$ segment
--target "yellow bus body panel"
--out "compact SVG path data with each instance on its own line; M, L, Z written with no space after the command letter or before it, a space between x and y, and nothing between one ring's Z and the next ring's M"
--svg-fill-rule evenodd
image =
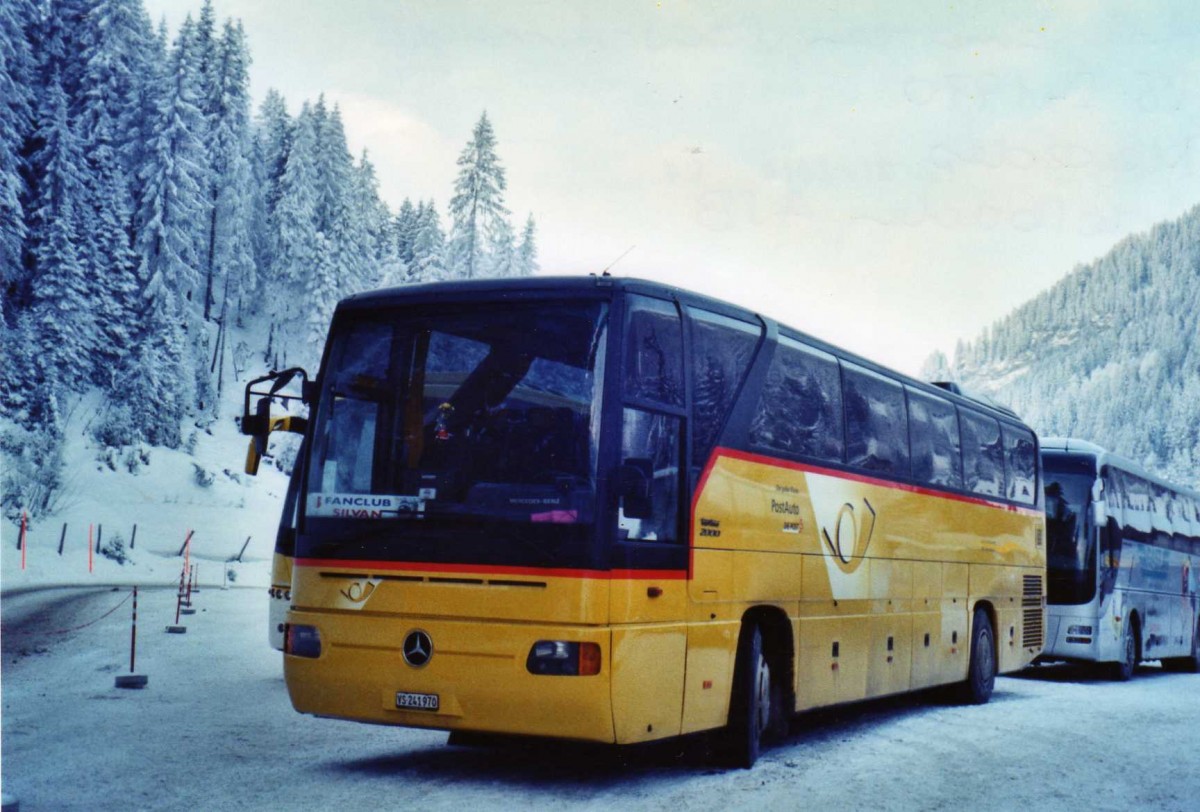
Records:
M702 730L726 723L738 628L743 614L754 607L773 606L786 613L794 636L794 685L797 711L964 680L968 669L970 624L976 605L987 607L994 626L1000 672L1024 668L1040 651L1040 645L1023 646L1027 605L1022 606L1024 575L1038 578L1036 623L1044 624L1044 526L1041 512L833 471L734 452L722 452L707 471L695 500L689 641L683 731Z

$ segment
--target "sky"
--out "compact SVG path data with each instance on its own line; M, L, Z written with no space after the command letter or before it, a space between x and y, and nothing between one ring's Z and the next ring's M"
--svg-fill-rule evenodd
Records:
M677 285L729 300L913 375L935 348L947 351L1124 238L1200 204L1200 95L1192 90L1200 68L1200 8L1193 1L1135 3L1069 2L573 2L425 0L213 0L218 16L242 19L250 45L252 93L259 101L270 86L284 94L292 111L322 93L341 108L352 150L368 149L387 202L435 198L445 217L459 155L484 109L495 129L515 226L535 216L542 274L610 271ZM153 19L165 18L173 31L200 0L144 0Z

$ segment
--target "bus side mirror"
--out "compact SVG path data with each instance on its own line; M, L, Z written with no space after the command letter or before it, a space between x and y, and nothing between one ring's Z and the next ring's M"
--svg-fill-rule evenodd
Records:
M1094 527L1103 528L1107 522L1107 503L1103 500L1092 502L1094 514L1093 517Z
M653 469L651 461L647 458L628 458L616 470L614 480L614 489L624 516L633 519L646 519L652 517L652 501L650 495L651 484L653 477Z
M256 451L260 457L266 455L268 439L271 428L270 407L271 400L270 396L264 396L258 400L251 433Z

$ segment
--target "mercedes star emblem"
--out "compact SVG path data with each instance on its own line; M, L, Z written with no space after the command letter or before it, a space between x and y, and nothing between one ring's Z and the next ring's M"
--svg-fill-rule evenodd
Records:
M421 630L416 630L409 633L403 642L402 653L404 659L410 666L418 668L427 664L433 655L433 645L429 634Z

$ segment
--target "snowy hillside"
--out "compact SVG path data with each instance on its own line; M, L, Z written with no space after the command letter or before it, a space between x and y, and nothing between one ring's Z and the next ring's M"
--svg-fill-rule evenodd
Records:
M184 443L177 449L138 444L119 450L95 440L91 428L101 414L103 397L95 390L72 400L64 423L63 467L67 474L54 498L52 515L30 518L24 560L17 546L19 523L6 518L0 531L0 588L5 592L27 586L54 584L120 583L161 584L177 582L181 569L180 549L189 531L193 531L190 560L199 566L198 577L206 583L223 583L231 569L238 583L265 587L287 478L269 459L264 461L256 478L242 472L248 443L233 421L241 410L241 384L228 388L217 420L185 423ZM243 551L241 564L225 564ZM110 554L96 552L97 543ZM117 563L118 550L127 560ZM89 556L89 528L93 539Z
M1200 210L1199 206L1173 222L1160 224L1147 233L1127 238L1106 255L1076 270L972 341L958 344L951 364L939 353L929 360L923 373L931 379L949 378L1011 406L1042 434L1078 436L1111 448L1176 481L1200 487Z

